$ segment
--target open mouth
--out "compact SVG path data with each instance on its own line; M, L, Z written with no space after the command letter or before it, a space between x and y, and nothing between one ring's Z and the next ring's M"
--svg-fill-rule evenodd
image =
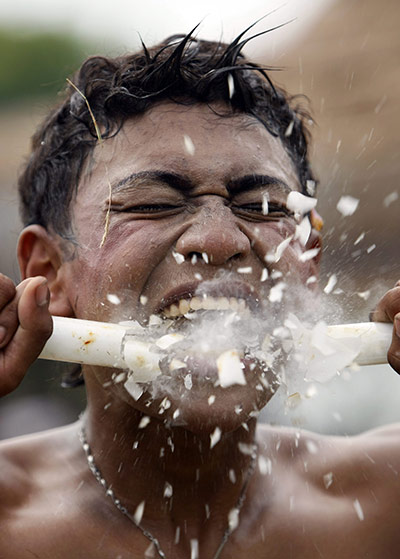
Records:
M198 296L186 297L178 300L162 309L160 313L161 316L167 318L177 318L201 311L228 311L242 313L249 309L246 300L242 298L218 296L213 296L206 294Z

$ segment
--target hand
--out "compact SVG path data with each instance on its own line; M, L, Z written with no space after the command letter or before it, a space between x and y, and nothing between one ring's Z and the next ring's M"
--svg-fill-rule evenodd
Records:
M0 273L0 396L7 394L15 389L21 382L28 368L40 353L52 331L52 319L48 309L50 296L46 278L40 276L26 279L16 287L10 279Z
M392 342L388 352L388 362L395 371L400 374L400 279L396 284L394 288L386 292L379 302L375 310L371 313L370 318L371 320L379 322L393 322L394 324Z

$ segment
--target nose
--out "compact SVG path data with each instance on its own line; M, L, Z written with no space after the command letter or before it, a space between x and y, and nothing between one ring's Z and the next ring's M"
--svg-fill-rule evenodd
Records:
M244 259L251 251L251 242L248 237L240 228L236 218L229 207L225 205L223 200L213 200L195 213L185 230L180 236L176 244L176 250L188 260L194 255L200 255L211 265L222 265L231 261Z

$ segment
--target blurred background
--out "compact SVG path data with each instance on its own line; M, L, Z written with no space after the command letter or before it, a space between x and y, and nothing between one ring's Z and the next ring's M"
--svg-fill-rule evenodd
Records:
M308 108L315 122L311 127L313 136L311 152L314 170L320 182L318 210L325 220L321 286L325 286L334 273L338 282L327 297L332 313L326 320L341 322L365 321L378 298L400 278L400 261L397 241L400 231L400 137L398 132L400 88L400 4L395 0L294 0L284 3L273 0L258 1L218 0L191 3L181 0L160 1L116 0L110 2L103 0L34 0L3 0L0 6L0 271L19 281L14 249L20 229L16 188L18 170L29 151L29 140L37 124L55 102L65 86L65 80L88 54L119 54L139 47L141 37L149 45L171 34L188 31L201 21L198 36L228 41L257 19L266 16L251 33L288 23L283 27L252 41L245 50L246 55L275 68L272 78L290 92L305 95L298 101ZM300 397L291 406L283 396L275 396L263 414L263 420L275 423L293 424L324 433L351 434L385 423L400 420L400 380L387 365L349 372L318 388L312 398ZM74 421L85 404L84 390L64 390L58 387L63 365L38 361L15 393L2 399L0 407L0 439ZM351 196L359 202L355 213L346 217L336 207L342 196Z

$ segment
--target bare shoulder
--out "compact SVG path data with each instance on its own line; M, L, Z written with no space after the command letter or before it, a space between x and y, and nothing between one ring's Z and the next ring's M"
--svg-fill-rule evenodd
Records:
M68 456L76 445L72 444L73 439L77 439L77 425L73 424L68 426L51 430L36 434L18 437L0 442L0 512L2 516L9 513L11 509L15 509L21 506L26 499L31 497L36 488L44 477L51 477L59 465L64 463Z

